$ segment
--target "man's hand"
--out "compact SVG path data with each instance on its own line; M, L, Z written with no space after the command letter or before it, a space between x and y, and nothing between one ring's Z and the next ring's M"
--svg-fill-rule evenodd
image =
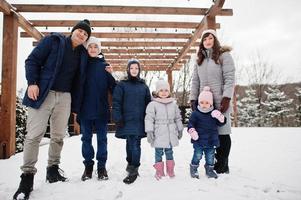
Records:
M38 85L29 85L28 88L27 93L29 98L35 101L35 99L36 101L39 95L39 89Z

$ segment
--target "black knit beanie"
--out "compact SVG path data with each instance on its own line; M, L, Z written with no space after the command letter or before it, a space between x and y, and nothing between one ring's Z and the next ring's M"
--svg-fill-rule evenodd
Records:
M88 39L87 37L88 40L91 34L91 30L90 23L88 19L84 19L84 20L78 22L72 29L71 33L73 33L73 31L79 28L86 31L88 35Z

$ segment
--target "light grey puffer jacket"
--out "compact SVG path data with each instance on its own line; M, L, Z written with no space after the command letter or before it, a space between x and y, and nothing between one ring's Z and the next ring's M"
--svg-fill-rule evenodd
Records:
M220 104L223 97L228 97L232 99L233 94L234 90L235 80L235 68L233 59L229 52L231 48L223 47L223 52L220 56L219 60L221 64L216 64L214 60L211 57L211 55L204 59L203 63L201 65L195 64L192 79L190 95L190 100L198 100L198 96L205 86L209 86L213 95L214 107L219 110ZM231 133L231 126L230 113L232 110L232 103L230 103L230 107L224 114L227 119L227 124L219 128L219 135L226 135Z
M181 119L180 111L174 99L172 98L161 99L159 98L154 98L154 100L148 104L146 109L145 126L145 131L147 134L147 139L151 146L157 148L168 148L176 146L179 144L179 140L182 136L183 126Z

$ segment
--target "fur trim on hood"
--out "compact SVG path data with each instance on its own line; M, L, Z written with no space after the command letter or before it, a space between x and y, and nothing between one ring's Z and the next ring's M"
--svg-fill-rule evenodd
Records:
M220 49L221 53L228 52L232 51L232 47L228 46L222 46Z

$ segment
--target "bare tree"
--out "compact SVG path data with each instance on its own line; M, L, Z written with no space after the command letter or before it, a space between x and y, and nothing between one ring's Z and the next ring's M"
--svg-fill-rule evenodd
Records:
M176 77L175 77L173 81L174 83L174 91L177 96L179 105L183 106L187 106L187 103L190 90L190 85L192 77L192 69L194 64L193 60L196 60L192 58L185 64L181 70L176 73L178 73Z

